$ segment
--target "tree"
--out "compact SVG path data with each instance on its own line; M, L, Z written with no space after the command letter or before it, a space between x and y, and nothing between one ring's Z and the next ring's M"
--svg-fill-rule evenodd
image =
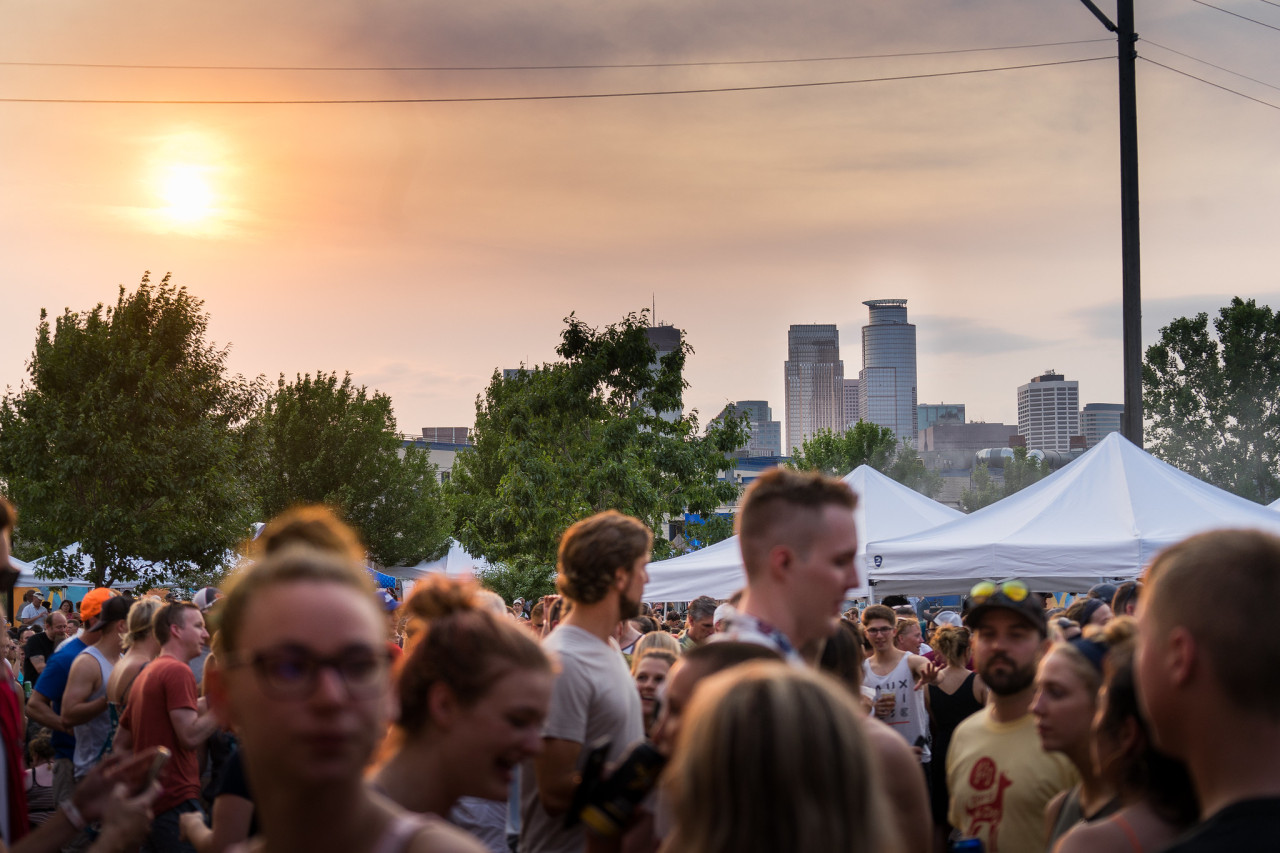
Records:
M904 440L897 448L897 453L885 473L896 481L932 499L942 491L942 476L937 472L926 468L917 451Z
M736 485L718 480L718 472L727 467L727 454L746 441L745 417L729 417L699 437L696 411L682 416L683 366L690 348L687 342L658 361L645 333L648 312L640 312L598 331L570 314L556 352L565 360L522 371L508 380L495 371L485 394L477 398L474 446L458 454L448 485L458 520L456 537L471 553L482 555L492 563L554 567L559 537L571 523L600 510L613 509L638 517L656 531L664 520L687 511L708 514L737 495ZM660 559L671 554L670 542L656 536L654 557Z
M845 476L860 465L865 464L883 473L889 469L895 456L896 442L892 429L874 424L860 419L854 426L842 432L820 430L803 442L799 452L793 455L791 466L800 470L816 470L835 477Z
M1179 318L1160 330L1159 342L1147 349L1143 372L1143 406L1149 422L1147 448L1156 456L1212 484L1257 502L1270 503L1280 496L1280 313L1237 297L1219 311L1211 335L1207 313Z
M441 557L447 550L452 521L438 482L438 472L425 449L404 446L398 435L389 396L354 385L349 374L321 373L298 376L289 384L281 375L259 418L265 463L258 479L264 517L271 517L298 503L323 503L331 506L361 532L373 560L384 566L410 565Z
M1029 453L1025 446L1013 448L1013 456L1003 459L1002 482L997 483L991 478L987 463L977 463L971 479L971 488L962 493L960 500L961 508L966 512L973 512L1021 490L1051 474L1048 465Z
M87 578L100 585L134 580L147 585L166 577L177 582L225 569L229 549L246 537L256 513L244 474L249 457L241 440L244 424L261 395L260 383L226 375L227 350L205 343L208 316L201 311L203 303L165 277L155 285L146 274L132 295L121 286L116 305L81 313L67 309L51 326L43 309L28 370L30 379L17 393L7 391L0 408L0 470L10 497L21 508L20 537L55 550L77 542L92 563ZM49 580L82 575L79 557L54 553L43 566Z
M551 566L531 559L519 559L509 563L499 564L478 573L478 580L482 586L496 593L508 604L512 603L516 597L535 601L543 596L554 593L554 571Z

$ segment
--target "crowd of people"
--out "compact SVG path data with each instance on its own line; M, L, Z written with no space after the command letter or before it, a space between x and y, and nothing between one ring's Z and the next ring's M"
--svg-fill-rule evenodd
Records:
M21 851L521 851L525 853L863 851L912 853L981 848L992 853L1280 850L1280 701L1270 665L1280 663L1280 644L1264 625L1280 597L1280 539L1247 530L1196 535L1158 555L1139 581L1083 593L1065 610L1018 578L978 582L957 608L926 612L904 598L846 610L859 570L854 494L840 480L780 469L757 478L738 507L744 588L725 602L705 596L675 607L642 602L653 535L639 520L609 510L583 519L564 532L559 546L556 595L508 604L472 583L434 575L403 600L373 588L357 535L323 507L297 508L268 523L223 589L200 589L189 602L92 589L77 606L47 607L29 594L8 632L0 703L0 831L6 848ZM0 569L6 569L15 510L0 501Z

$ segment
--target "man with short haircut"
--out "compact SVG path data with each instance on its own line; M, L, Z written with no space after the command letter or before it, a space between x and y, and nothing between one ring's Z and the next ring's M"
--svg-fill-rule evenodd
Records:
M875 691L874 712L876 717L891 727L914 750L927 773L932 757L929 745L929 720L922 688L935 678L936 674L932 664L921 656L907 652L894 645L895 635L903 625L914 626L917 639L919 635L918 623L914 618L898 619L893 611L882 605L869 605L863 613L862 623L873 650L872 656L863 661L863 685Z
M75 781L79 782L102 757L114 729L108 709L107 684L112 671L122 652L122 642L126 632L130 601L118 596L106 600L93 624L88 626L86 633L101 637L82 651L72 663L62 701L61 715L64 726L74 729L75 745L73 757Z
M24 627L31 625L45 617L48 613L42 605L42 596L38 590L29 590L22 595L24 604L19 613L19 622Z
M684 653L704 643L716 632L715 625L716 601L708 596L701 596L688 603L686 627L685 631L679 638L681 648Z
M819 474L775 467L757 478L744 494L736 521L748 585L726 630L715 635L715 641L756 643L774 650L792 665L806 666L806 658L816 661L827 638L839 628L846 590L858 586L857 533L852 514L858 499L845 482ZM904 850L928 850L932 828L925 782L913 751L885 725L869 721L866 730L882 773L881 780L889 802L893 804L895 825Z
M154 746L163 746L173 753L159 778L163 791L152 806L156 814L143 850L164 853L194 850L179 838L179 819L182 813L202 810L200 803L200 773L197 750L218 727L214 714L200 708L194 676L188 664L208 639L202 614L196 606L188 602L173 602L158 610L153 625L154 632L161 645L161 654L136 678L115 740L116 749L139 752Z
M1043 751L1030 708L1035 692L1034 680L1040 659L1049 648L1047 621L1042 603L1020 579L997 582L983 581L972 589L966 623L973 633L974 665L992 694L988 706L963 721L955 730L946 760L947 779L951 802L948 820L963 836L981 838L988 853L1015 853L1044 850L1048 839L1044 810L1051 799L1077 782L1076 772L1065 755Z
M60 610L55 610L45 616L43 622L43 631L34 635L24 648L24 678L34 684L61 642L68 635L68 624L65 614Z
M565 533L559 545L557 591L573 605L568 614L544 641L543 647L558 658L561 670L554 684L549 710L542 730L544 751L521 767L522 820L520 849L525 853L581 853L585 842L583 827L564 829L564 813L569 808L576 786L576 775L584 747L606 739L609 743L606 761L616 761L630 745L645 736L640 699L613 633L620 620L638 615L652 543L651 530L639 520L610 510L575 523Z
M1208 532L1188 539L1159 553L1149 570L1137 610L1139 625L1135 671L1139 695L1157 747L1186 763L1200 802L1202 823L1168 849L1168 853L1215 853L1219 851L1276 850L1280 840L1280 701L1274 674L1280 666L1280 636L1273 630L1257 630L1272 621L1275 602L1280 600L1280 538L1256 531L1232 530Z

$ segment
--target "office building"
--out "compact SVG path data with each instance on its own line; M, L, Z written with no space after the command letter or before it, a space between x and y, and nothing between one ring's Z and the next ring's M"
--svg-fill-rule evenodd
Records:
M423 439L429 443L438 443L460 445L468 445L472 443L469 436L470 427L435 427L435 428L422 428Z
M1124 408L1123 404L1101 403L1090 403L1084 405L1081 414L1081 426L1086 448L1091 448L1112 432L1120 432Z
M859 374L860 417L864 420L893 430L899 441L906 441L914 446L917 440L917 386L916 327L907 321L907 299L878 299L863 302L869 309L869 323L862 328L862 347L863 367Z
M784 453L788 456L803 445L804 440L822 430L843 431L845 424L844 389L844 367L840 357L838 329L834 324L791 325L788 335L788 359L784 364L786 403L786 438Z
M1050 370L1017 388L1018 414L1018 433L1026 439L1028 449L1070 451L1072 437L1081 435L1080 424L1078 381L1067 381L1064 376Z
M962 424L966 423L965 410L965 404L921 404L917 406L917 422L918 432L922 433L936 424Z
M846 428L852 428L861 418L859 394L859 380L846 378L844 382L844 401L845 413L844 417Z
M730 403L709 423L708 427L723 420L730 414L747 415L750 422L750 434L747 443L735 451L736 455L742 458L774 456L782 456L782 423L773 419L771 408L767 401L748 400Z
M655 360L652 365L652 370L656 374L660 367L661 360L667 355L680 349L682 345L682 331L674 326L663 324L646 328L645 333L649 344L655 348ZM665 420L674 422L683 416L682 408L674 411L664 411L658 414Z

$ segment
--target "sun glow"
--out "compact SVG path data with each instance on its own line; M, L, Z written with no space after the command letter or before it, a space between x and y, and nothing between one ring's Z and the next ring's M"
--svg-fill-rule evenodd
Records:
M168 204L163 210L164 215L177 222L190 224L206 219L212 212L215 198L207 176L210 168L187 164L169 166L163 175L159 195Z

